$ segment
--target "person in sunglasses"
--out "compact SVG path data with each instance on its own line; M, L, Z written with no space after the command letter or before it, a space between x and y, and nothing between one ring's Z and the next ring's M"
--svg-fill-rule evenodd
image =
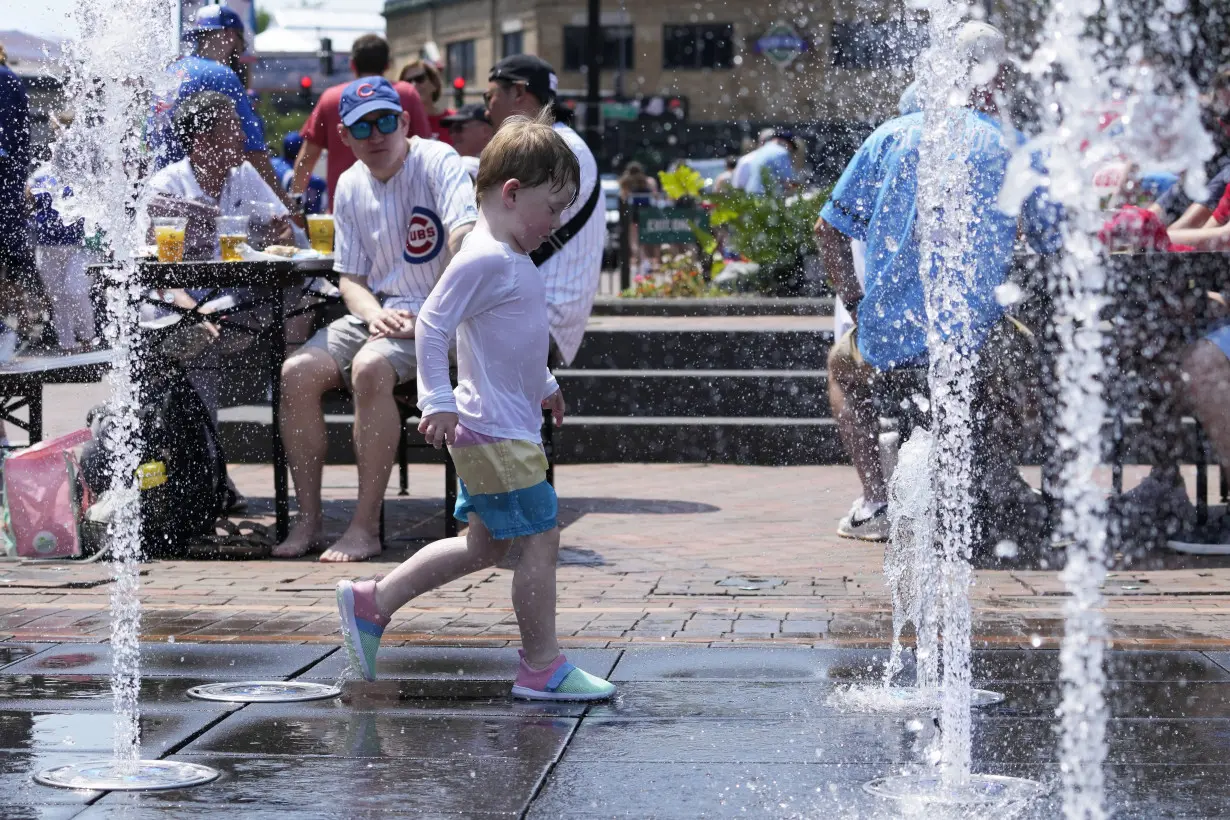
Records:
M321 485L326 439L321 399L327 391L345 387L353 392L356 408L354 434L359 481L356 510L347 532L320 557L323 562L361 561L381 553L379 526L380 507L399 441L400 417L392 394L397 384L416 378L414 320L447 263L477 219L474 187L455 150L441 142L408 136L409 119L392 84L380 76L353 80L341 94L339 136L359 160L339 178L334 202L335 246L334 270L341 275L340 290L349 314L331 323L285 361L282 373L282 435L287 447L300 515L288 539L273 550L274 557L293 558L323 546Z
M465 166L472 179L477 180L480 154L494 136L494 129L487 115L485 103L472 103L463 106L455 112L442 118L441 122L447 128L453 145L460 155Z
M325 90L301 130L303 144L293 162L294 172L290 189L293 194L304 195L308 192L311 175L322 154L326 152L326 182L329 202L334 200L338 181L343 172L354 164L355 156L342 140L338 129L340 100L347 83L341 83ZM391 67L389 43L378 34L366 34L353 41L350 57L350 67L355 78L382 75ZM423 102L414 85L400 81L392 84L399 98L402 109L410 118L410 134L430 139L432 131Z

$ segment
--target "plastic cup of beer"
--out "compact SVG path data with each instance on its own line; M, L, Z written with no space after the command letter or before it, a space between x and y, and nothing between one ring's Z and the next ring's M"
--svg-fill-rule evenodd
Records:
M334 250L334 222L331 214L311 214L306 217L308 225L310 243L313 250L325 255L331 255Z
M248 237L249 219L248 214L238 216L224 216L216 217L215 221L221 252L221 258L223 262L242 261L242 255L239 246L247 242Z
M153 219L153 224L158 261L163 263L172 262L179 262L183 260L187 219L180 217L158 217Z

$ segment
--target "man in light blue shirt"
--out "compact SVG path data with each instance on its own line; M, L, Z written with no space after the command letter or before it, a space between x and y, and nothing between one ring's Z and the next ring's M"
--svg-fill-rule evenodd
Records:
M865 141L840 178L815 228L825 266L855 321L855 327L835 344L829 360L830 401L845 445L857 468L864 493L838 527L839 536L884 541L888 535L886 480L879 462L879 422L875 399L876 382L882 374L901 368L926 368L928 361L926 301L921 273L919 240L916 232L918 147L923 134L923 113L914 113L886 122ZM1024 139L1012 129L1005 132L996 118L995 94L1003 92L1003 70L987 86L974 89L968 106L960 112L967 137L972 216L964 262L972 272L972 286L966 295L971 325L965 330L972 345L981 349L990 337L1011 344L999 327L1005 310L996 300L995 289L1006 280L1018 231L1018 219L998 210L998 199L1012 152ZM1023 204L1020 226L1037 251L1048 253L1059 249L1058 214L1038 189ZM958 40L985 50L988 42L1003 66L1002 35L986 24L969 23ZM861 287L854 272L849 240L861 240L867 244L865 282ZM1003 356L986 355L982 364L999 367Z
M737 164L732 181L732 185L748 193L759 195L780 194L793 185L795 174L791 157L792 133L785 131L776 131L760 147L746 156Z

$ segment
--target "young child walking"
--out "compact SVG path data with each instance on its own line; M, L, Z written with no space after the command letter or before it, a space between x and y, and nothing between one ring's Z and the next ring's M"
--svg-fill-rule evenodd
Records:
M576 157L545 114L536 119L510 117L483 152L476 183L480 219L422 307L415 326L421 433L436 447L447 445L462 483L454 516L469 524L465 536L437 541L422 549L381 580L339 582L336 595L346 644L353 664L368 681L375 680L375 662L381 636L394 613L411 600L450 581L493 565L513 569L512 602L522 641L521 660L512 695L535 700L597 700L611 697L615 686L570 664L559 650L556 635L556 567L559 544L556 496L546 477L547 462L541 446L542 408L550 408L555 425L563 423L564 399L547 366L549 346L548 308L542 275L528 256L560 225L562 214L576 197L581 175ZM455 335L459 385L453 390L449 377L449 346Z

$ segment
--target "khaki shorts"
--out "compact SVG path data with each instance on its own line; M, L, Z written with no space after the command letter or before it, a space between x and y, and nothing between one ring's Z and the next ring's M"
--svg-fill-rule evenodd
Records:
M341 373L344 384L348 390L352 389L351 376L353 361L360 351L365 349L384 357L394 369L399 384L414 380L416 376L415 339L383 338L372 340L366 323L355 315L346 315L320 330L305 344L305 348L316 348L324 350L333 358Z

